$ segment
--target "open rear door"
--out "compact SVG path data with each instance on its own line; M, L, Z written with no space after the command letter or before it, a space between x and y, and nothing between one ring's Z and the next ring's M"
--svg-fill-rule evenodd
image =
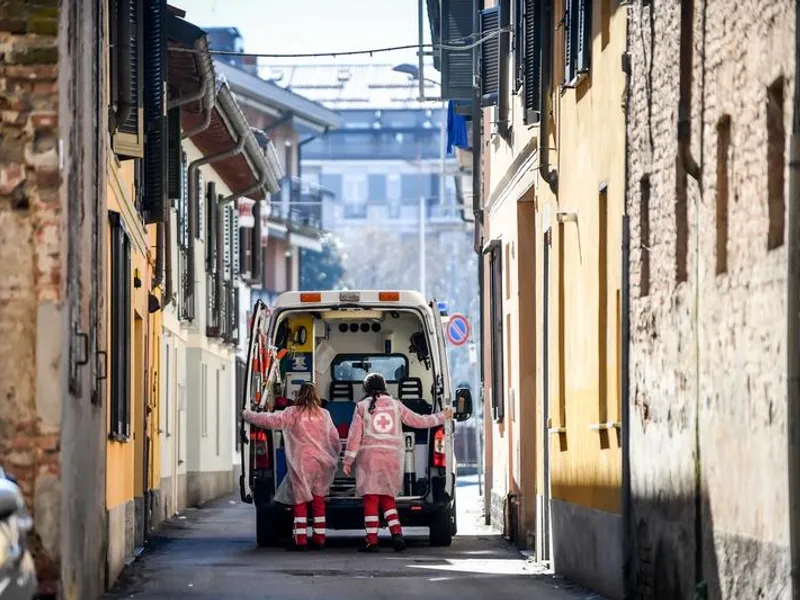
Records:
M259 398L267 374L264 358L268 355L267 338L267 330L269 319L269 309L263 301L257 300L254 306L249 327L245 382L242 388L242 396L238 405L241 411L248 407L252 409ZM252 465L254 458L254 444L250 444L250 425L242 418L239 433L241 441L241 458L242 472L240 476L240 493L242 502L253 503L252 488L253 480Z
M438 355L437 388L441 390L443 407L454 405L451 395L451 386L448 359L448 348L443 325L439 313L437 300L434 298L430 305L434 318L434 329L438 343ZM445 441L447 488L449 494L454 495L455 491L454 471L455 467L454 441L455 425L455 420L451 419L445 426L446 434Z

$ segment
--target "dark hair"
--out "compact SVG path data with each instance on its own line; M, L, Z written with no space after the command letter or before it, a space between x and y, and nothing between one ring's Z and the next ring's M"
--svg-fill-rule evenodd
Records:
M371 397L368 410L370 413L374 412L376 402L379 396L387 394L386 382L383 376L379 373L373 372L366 376L363 383L365 390L368 396Z
M321 406L321 401L314 384L310 382L304 382L299 389L294 405L303 410L315 410Z

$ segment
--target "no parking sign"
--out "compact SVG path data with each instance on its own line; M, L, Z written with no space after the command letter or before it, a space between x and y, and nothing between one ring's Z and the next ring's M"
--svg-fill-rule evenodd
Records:
M464 315L456 313L457 314L452 315L446 327L446 332L449 342L455 346L460 346L464 344L469 340L470 334L470 323Z

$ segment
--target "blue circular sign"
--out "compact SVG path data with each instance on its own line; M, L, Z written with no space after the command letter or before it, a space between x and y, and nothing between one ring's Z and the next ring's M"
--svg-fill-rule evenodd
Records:
M454 346L461 346L469 340L470 334L470 325L468 320L462 314L454 314L448 322L446 329L448 339Z

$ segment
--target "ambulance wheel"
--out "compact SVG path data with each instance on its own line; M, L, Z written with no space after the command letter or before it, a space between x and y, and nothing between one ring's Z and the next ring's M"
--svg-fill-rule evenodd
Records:
M436 514L430 524L429 529L429 535L430 545L434 547L449 547L452 543L453 533L451 521L451 514L449 509L445 509Z
M256 534L258 547L269 547L278 545L278 533L274 516L270 510L266 507L260 506L256 506Z

